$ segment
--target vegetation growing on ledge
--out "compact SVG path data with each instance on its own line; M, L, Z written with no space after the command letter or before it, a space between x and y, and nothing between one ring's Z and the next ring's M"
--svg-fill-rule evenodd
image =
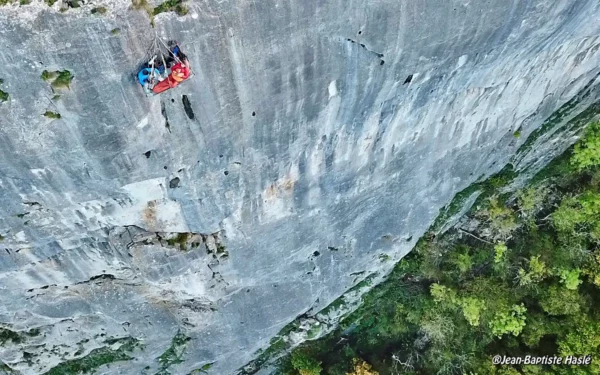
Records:
M58 113L50 111L46 111L43 115L44 116L53 119L60 119L61 117L62 116Z
M305 343L279 362L278 374L290 375L495 374L499 375L568 374L600 374L600 362L594 361L588 366L493 366L493 355L520 356L568 355L600 357L600 158L600 123L589 126L583 139L539 173L529 186L508 198L497 190L508 182L503 178L481 183L478 187L484 193L468 215L470 219L469 232L459 228L437 237L432 233L420 240L415 249L398 264L387 280L365 295L363 305L341 322L337 332L321 339Z
M52 88L70 88L70 84L74 77L69 70L57 71L50 71L44 70L41 75L41 78L45 81L50 81Z
M181 16L186 15L189 11L186 5L183 4L183 0L167 0L162 3L153 9L153 15L157 15L164 12L168 12L172 11L176 13Z
M62 363L56 366L43 375L71 375L94 372L95 370L104 365L119 361L124 361L133 359L130 355L139 344L138 340L129 337L125 338L107 340L107 344L112 345L119 343L118 349L111 349L109 346L92 350L89 354L82 358L70 360Z
M103 7L96 7L92 9L91 10L91 14L105 14L107 12L107 8Z
M143 10L147 13L151 20L151 24L153 24L153 9L147 1L148 0L131 0L133 9L138 10Z
M450 218L460 212L468 198L474 194L479 193L474 205L485 203L488 198L495 194L499 193L500 189L506 186L513 180L516 175L511 164L509 164L502 170L484 181L474 183L465 189L459 192L449 204L443 208L432 226L431 231L435 232L439 231Z
M4 345L7 342L12 342L16 344L21 342L23 340L21 336L17 332L4 328L0 328L0 345Z
M191 234L187 233L177 233L176 237L169 239L166 241L168 245L173 247L177 246L183 251L187 250L187 242Z
M6 92L0 89L0 102L4 102L8 100L9 96L10 95Z
M192 339L180 331L179 330L173 338L170 347L157 359L160 365L160 369L159 373L165 372L170 366L183 362L183 355L188 342Z

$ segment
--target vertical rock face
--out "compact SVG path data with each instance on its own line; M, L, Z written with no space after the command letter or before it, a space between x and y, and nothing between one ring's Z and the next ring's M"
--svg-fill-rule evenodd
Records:
M153 30L146 15L122 0L90 4L62 13L42 3L0 8L1 88L11 96L0 107L0 321L0 361L26 374L43 373L63 362L119 348L119 339L134 338L139 344L132 359L99 368L102 373L137 373L164 369L179 374L203 367L209 374L233 374L269 344L269 339L298 315L321 310L343 292L371 274L383 275L408 251L454 194L480 177L498 171L545 118L584 88L597 85L600 56L600 8L597 0L507 0L231 1L201 0L189 4L189 15L160 14ZM178 89L147 99L134 79L137 67L147 55L155 34L178 40L191 59L194 75ZM42 71L69 71L74 77L68 88L55 88L40 78ZM571 108L574 115L597 99L597 90ZM93 6L106 6L106 15L89 15ZM61 114L59 120L42 115L47 111Z

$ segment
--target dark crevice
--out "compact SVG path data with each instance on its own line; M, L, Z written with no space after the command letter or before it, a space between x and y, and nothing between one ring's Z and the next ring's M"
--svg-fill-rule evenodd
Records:
M195 115L192 109L191 104L187 95L183 95L182 97L182 101L184 108L185 112L189 119L193 120L195 117Z
M92 276L89 280L89 281L100 280L115 280L116 278L114 275L110 274L99 274L101 275Z
M161 113L162 115L165 119L165 126L169 132L171 132L170 125L166 111L166 107L164 103L165 102L161 102Z
M174 177L176 178L171 179L169 183L169 187L173 189L178 187L180 182L180 178L178 177Z
M150 158L151 155L151 151L148 151L144 153L144 155L146 158Z
M90 277L88 280L80 282L75 283L74 285L86 284L91 282L94 281L99 281L114 280L118 280L114 275L110 274L100 274ZM64 288L69 288L65 286Z
M405 80L403 84L407 84L411 82L413 77L413 76L411 73Z

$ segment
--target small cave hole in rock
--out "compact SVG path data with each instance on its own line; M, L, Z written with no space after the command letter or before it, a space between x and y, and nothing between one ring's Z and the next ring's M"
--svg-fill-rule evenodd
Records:
M229 171L224 171L224 175L226 175L226 177L229 173Z
M358 33L360 36L362 34L362 30L359 30Z
M178 173L180 173L185 169L182 168L178 170Z
M219 158L222 158L224 156L221 154L220 153Z
M151 151L148 151L144 153L144 155L146 158L150 158L151 155Z
M183 95L182 97L182 101L184 108L185 112L189 119L193 120L195 117L195 115L192 109L191 104L187 95Z
M166 169L169 167L165 166L163 168L164 170L168 170Z
M179 186L180 180L178 177L174 177L176 178L171 179L169 183L169 187L172 188L177 188Z
M380 65L384 65L385 63L384 59L383 61L382 59L380 62Z
M413 77L413 75L411 74L405 79L404 84L407 84L411 82Z
M171 102L174 103L175 101L174 97L173 99L172 97Z
M253 111L252 114L253 118L254 117L256 116L256 112Z
M315 256L315 257L320 255L320 252L318 251L314 251L313 256Z

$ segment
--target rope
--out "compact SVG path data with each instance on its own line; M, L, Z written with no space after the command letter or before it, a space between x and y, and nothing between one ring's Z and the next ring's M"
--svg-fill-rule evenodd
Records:
M161 38L158 38L158 39L167 49L167 50L174 58L178 63L181 63L181 61L171 50ZM190 71L190 75L195 75L194 71L193 71L191 67L192 66L188 67Z
M164 57L164 56L161 52L161 57L162 59L165 72L166 74L167 72L167 68L166 63ZM166 78L168 82L170 88L174 88L173 87L170 80L168 74Z
M181 62L181 61L171 50L162 39L158 38L158 40L164 45L167 50L174 58L177 62Z

